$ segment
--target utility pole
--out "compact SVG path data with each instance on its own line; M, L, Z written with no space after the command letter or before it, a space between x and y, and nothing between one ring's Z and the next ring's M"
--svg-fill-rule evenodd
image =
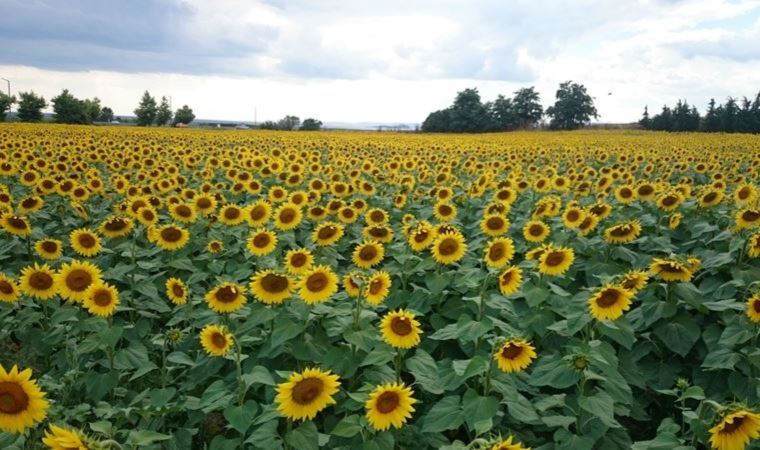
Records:
M0 79L6 82L7 84L7 94L9 98L11 95L11 84L9 79L4 78L0 77ZM13 104L9 103L8 110L9 116L10 114L12 109L12 105Z

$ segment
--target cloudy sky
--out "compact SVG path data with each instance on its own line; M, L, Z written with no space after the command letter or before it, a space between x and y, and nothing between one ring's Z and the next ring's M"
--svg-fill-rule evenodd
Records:
M485 0L481 1L247 0L0 0L0 77L11 79L13 92L33 90L50 98L66 87L79 97L98 97L118 114L131 114L144 90L172 97L175 108L188 103L202 119L252 120L256 108L259 121L291 114L328 121L421 122L429 111L447 106L458 90L477 86L485 100L529 85L539 89L544 107L552 103L557 85L568 78L586 85L596 99L602 122L636 121L646 103L652 110L683 97L703 108L709 97L752 96L760 89L760 0Z

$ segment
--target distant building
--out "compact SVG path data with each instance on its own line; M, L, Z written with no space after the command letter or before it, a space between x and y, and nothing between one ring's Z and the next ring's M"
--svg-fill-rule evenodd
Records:
M242 130L246 130L251 128L245 124L239 124L235 126L235 129Z

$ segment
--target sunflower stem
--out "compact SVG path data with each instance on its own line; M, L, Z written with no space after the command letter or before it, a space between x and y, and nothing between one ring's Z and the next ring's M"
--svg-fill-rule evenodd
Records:
M486 397L489 395L493 365L494 358L490 354L488 360L489 361L485 377L483 389L483 396Z
M286 431L284 435L283 436L283 446L284 450L290 450L290 447L288 443L286 438L288 434L292 431L292 422L290 419L286 419Z
M238 402L239 406L243 406L244 402L245 394L245 386L242 377L241 354L241 347L238 341L237 337L233 336L234 343L236 352L236 372L238 387Z
M34 262L33 256L31 248L31 236L29 233L25 238L26 244L27 254L29 261L30 264Z
M402 357L401 348L396 348L397 352L395 357L394 360L395 371L396 377L396 382L400 384L401 382L401 371Z

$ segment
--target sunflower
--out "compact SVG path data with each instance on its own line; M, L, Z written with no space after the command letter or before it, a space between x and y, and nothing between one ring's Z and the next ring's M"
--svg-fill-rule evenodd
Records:
M361 286L356 280L361 280L361 274L357 272L349 272L344 275L343 280L343 285L344 289L349 296L354 298L359 296L361 292Z
M147 227L154 225L158 222L158 214L154 208L150 206L146 206L139 209L137 213L137 219L139 222Z
M59 269L55 277L56 281L57 292L65 299L76 302L82 302L86 297L88 287L101 281L101 270L90 262L73 260L71 263L64 263Z
M637 195L634 189L629 186L625 185L619 187L615 189L614 195L618 202L622 204L626 204L630 203L635 200Z
M383 340L388 344L395 348L408 349L414 347L420 343L420 334L422 334L420 327L420 323L415 318L415 314L400 309L399 310L387 313L380 322L380 329Z
M43 206L45 202L41 197L37 196L31 196L25 198L20 201L18 207L18 211L23 214L28 214L40 210Z
M437 232L428 222L422 222L413 228L408 237L409 244L413 251L419 252L426 249L432 245L437 236Z
M328 406L336 403L333 397L339 390L340 384L338 376L333 374L329 371L323 371L317 368L308 368L301 372L293 372L286 382L280 383L276 388L277 394L275 400L279 412L283 416L293 420L313 419L317 414Z
M385 255L384 248L382 244L372 241L365 241L364 243L357 245L352 255L353 263L358 267L366 269L373 267L381 262Z
M217 254L221 252L224 248L224 245L222 241L218 240L212 240L210 241L209 241L206 247L207 251L211 254Z
M523 235L526 240L530 242L542 242L549 236L550 232L550 227L542 221L538 220L532 220L527 222L523 228Z
M81 228L71 232L69 237L71 245L75 252L84 257L91 257L97 255L102 249L100 238L94 231L86 228Z
M710 443L713 449L722 450L740 450L744 449L751 439L757 439L760 435L760 415L748 410L740 409L724 416L709 430L710 436Z
M365 218L368 225L381 225L388 222L389 218L388 213L382 209L378 208L372 208L366 213Z
M654 258L650 266L650 272L667 282L686 282L690 280L693 275L693 273L689 266L675 259L670 259Z
M531 450L530 448L524 447L521 443L514 441L512 436L510 436L506 439L494 445L490 450Z
M629 310L632 302L633 292L620 286L609 285L603 287L591 296L588 302L589 309L592 316L599 320L615 320L622 316L624 312Z
M747 309L746 313L748 317L752 322L756 323L760 323L760 295L756 294L747 300Z
M586 213L581 207L577 206L573 206L567 208L563 214L562 219L564 226L570 229L574 229L578 228L585 218Z
M245 295L245 288L240 285L228 282L225 282L218 285L206 294L205 299L210 309L218 313L231 313L236 311L243 307L247 301Z
M747 243L747 253L750 258L756 258L760 257L760 231L750 236Z
M438 234L433 243L431 250L434 260L441 264L451 264L459 261L465 256L467 245L464 237L459 232L446 232Z
M587 214L583 221L579 224L578 229L578 234L581 236L586 236L594 230L598 224L600 220L596 215L591 214Z
M0 364L0 431L7 433L23 433L25 429L45 420L49 404L45 397L45 393L41 391L35 380L31 380L32 370L28 369L19 372L18 367L14 365L7 373L4 367Z
M509 238L495 238L488 243L484 251L485 253L484 259L488 267L500 268L509 263L514 256L515 250L513 241Z
M298 284L299 294L305 303L310 304L321 303L327 301L338 289L338 277L328 266L320 265L311 268L303 274L301 279Z
M177 225L169 224L156 228L152 230L152 238L159 247L165 250L172 251L183 248L189 241L190 235L186 229Z
M54 260L59 258L62 254L63 249L61 241L54 239L46 238L35 242L35 252L42 258L48 260Z
M0 273L0 301L8 303L14 303L19 299L21 292L17 281L9 277L4 274Z
M574 260L574 253L572 249L565 247L551 247L542 253L539 259L539 271L543 274L556 276L557 275L561 275L569 269Z
M88 440L82 434L81 432L75 429L68 429L51 424L45 432L42 443L52 450L87 450L90 448L86 442Z
M103 282L93 283L86 291L86 295L83 302L83 306L92 314L102 317L108 317L114 314L117 307L120 303L118 290L113 286Z
M743 183L738 186L734 192L733 196L736 203L740 205L749 204L754 203L758 199L758 195L757 188L753 184L747 183Z
M499 214L486 214L480 222L480 229L485 234L492 237L500 236L506 233L510 226L510 221L506 218Z
M672 230L678 228L684 216L680 213L675 213L670 216L668 220L668 228Z
M620 285L622 288L635 293L636 292L642 289L646 286L649 276L648 272L641 270L632 270L623 275Z
M528 367L537 356L535 349L530 343L522 339L511 339L504 342L496 351L493 356L500 370L507 373L512 373L519 372Z
M291 203L285 202L274 212L275 222L275 226L279 229L285 231L294 229L301 223L303 216L301 209L297 206Z
M228 352L232 345L234 337L223 327L216 325L207 325L200 331L200 342L205 351L211 356L223 357Z
M216 198L212 195L208 194L202 194L200 195L196 195L193 199L193 203L196 210L205 216L211 215L215 210L217 206L217 202Z
M218 218L219 222L229 226L235 226L240 224L247 219L244 214L244 210L238 206L233 204L228 204L223 206L218 213Z
M314 261L314 256L309 250L301 248L299 249L292 249L287 251L284 258L284 264L287 272L294 275L301 274L310 268Z
M718 205L724 199L724 194L722 190L710 189L700 196L698 200L698 204L700 208L709 208Z
M169 206L169 213L173 220L183 223L192 223L196 221L197 215L196 210L194 204L190 203L177 203Z
M639 236L641 232L641 226L639 220L633 220L627 222L619 223L607 228L604 233L605 240L610 243L617 244L622 244L631 242Z
M389 273L384 271L378 271L367 279L366 286L364 294L368 304L373 305L378 305L383 302L390 292L391 280Z
M124 236L130 233L134 226L133 221L127 217L111 216L102 222L98 228L98 231L103 235L110 238L114 238Z
M502 295L507 296L511 295L518 291L522 283L522 269L516 266L509 266L499 275L499 288Z
M36 263L32 266L25 267L21 271L21 275L19 279L20 290L27 295L42 300L46 300L51 298L56 295L55 272L46 264L41 266Z
M673 191L664 194L659 197L656 202L657 206L661 209L666 212L670 212L678 208L685 199L681 193L677 191Z
M172 277L167 280L165 284L166 292L167 296L173 304L178 305L182 305L187 303L189 291L185 283L181 279Z
M26 217L15 215L9 212L5 212L0 218L0 224L5 231L14 235L23 237L31 234L31 226Z
M760 209L742 209L736 212L735 219L737 223L737 227L739 230L748 228L752 228L760 225Z
M344 225L333 222L325 222L318 225L312 233L312 239L317 246L330 246L339 240L344 234Z
M374 429L378 431L385 431L391 427L400 428L405 424L415 410L413 405L418 401L412 397L413 393L411 388L402 383L390 383L385 385L377 386L371 394L365 404L366 414L367 420Z
M294 284L286 274L270 270L260 270L253 275L249 286L255 298L261 302L267 304L280 304L291 296L291 292Z
M260 228L252 232L247 241L247 247L250 253L256 256L264 256L274 251L277 245L278 239L276 234L263 228Z

